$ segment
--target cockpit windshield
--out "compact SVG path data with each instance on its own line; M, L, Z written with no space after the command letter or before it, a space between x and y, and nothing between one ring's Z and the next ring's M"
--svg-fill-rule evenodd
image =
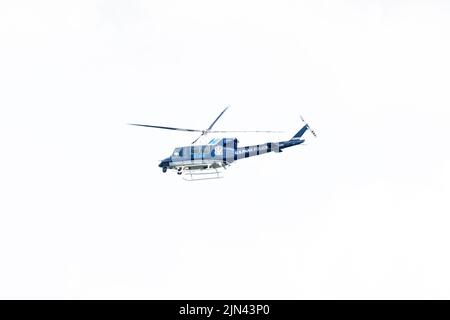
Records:
M182 156L182 148L176 148L173 153L172 155L176 157L181 156Z

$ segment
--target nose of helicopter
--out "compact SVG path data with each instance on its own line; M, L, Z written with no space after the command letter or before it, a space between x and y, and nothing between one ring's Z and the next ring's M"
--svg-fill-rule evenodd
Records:
M166 158L162 160L161 161L159 165L159 167L164 168L162 167L167 167L169 166L170 158L169 156L168 158Z

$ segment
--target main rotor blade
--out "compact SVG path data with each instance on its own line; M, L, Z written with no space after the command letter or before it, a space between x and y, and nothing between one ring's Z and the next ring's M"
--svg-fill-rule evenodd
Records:
M210 129L212 129L212 128L218 120L224 113L229 107L228 105L219 115L206 130L202 131L202 132L199 137L198 137L191 143L193 144L197 142L201 137L205 135L209 132L211 132Z
M181 131L196 132L204 132L204 130L189 129L183 128L170 127L162 126L147 125L143 124L138 124L130 123L129 125L139 126L146 127L162 129L171 130Z
M191 144L195 144L200 138L204 136L204 133L203 133L195 139Z
M211 130L209 131L203 132L200 136L193 141L192 144L196 143L200 138L207 135L211 133L284 133L284 131L245 131L241 130L235 131L229 131L215 130Z
M218 120L224 113L229 107L228 105L219 115L212 123L205 131L209 131L211 128L212 130L212 128Z
M229 131L229 130L224 131L218 130L212 130L207 132L208 133L284 133L284 131L262 131L258 130L252 131L242 130L232 131L234 130Z

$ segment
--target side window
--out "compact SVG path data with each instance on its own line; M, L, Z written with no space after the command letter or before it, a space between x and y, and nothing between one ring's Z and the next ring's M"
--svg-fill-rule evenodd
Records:
M193 149L195 150L194 153L197 154L201 154L202 152L202 147L201 146L197 146Z

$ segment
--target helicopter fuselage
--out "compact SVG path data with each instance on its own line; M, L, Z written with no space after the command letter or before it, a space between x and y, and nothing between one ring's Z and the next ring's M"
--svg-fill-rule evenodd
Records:
M238 147L238 140L235 138L224 138L219 140L213 139L208 145L195 145L180 147L175 149L171 156L166 158L160 162L159 166L165 172L169 169L177 170L181 174L181 170L196 170L224 168L234 162L238 160L271 152L281 152L285 148L301 144L306 140L296 138L287 141L273 142L242 147Z

